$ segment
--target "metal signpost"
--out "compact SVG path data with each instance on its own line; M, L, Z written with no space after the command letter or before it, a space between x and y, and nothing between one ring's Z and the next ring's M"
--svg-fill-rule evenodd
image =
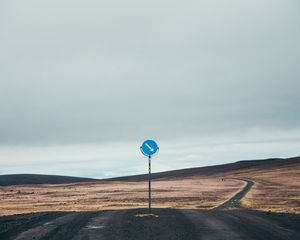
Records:
M152 140L147 140L145 141L144 141L141 147L140 146L141 151L144 155L148 157L149 164L148 185L149 190L148 195L148 201L149 211L151 214L151 157L158 152L159 148L156 142Z

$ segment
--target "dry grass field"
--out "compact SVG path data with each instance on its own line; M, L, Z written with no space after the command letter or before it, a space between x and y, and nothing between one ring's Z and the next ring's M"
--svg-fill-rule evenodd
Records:
M242 200L240 204L243 207L257 210L279 212L300 213L300 157L295 158L261 161L262 163L236 169L230 170L224 173L217 173L216 176L222 175L226 178L236 178L253 180L254 184L251 189Z
M189 169L163 173L155 174L152 186L153 207L165 207L192 209L210 209L219 205L240 191L246 183L239 179L248 179L254 181L254 185L241 202L242 207L266 211L300 213L300 158L258 161L248 161L212 167ZM0 187L0 216L23 213L47 211L89 211L110 209L147 208L148 186L147 179L143 176L134 176L129 178L106 181L61 184L42 184L7 186Z
M282 166L281 168L269 170L260 170L254 171L250 174L243 174L247 177L252 179L255 183L251 190L241 202L241 206L253 209L266 211L281 212L300 213L300 164L291 166Z
M79 183L55 185L36 185L14 186L0 187L0 215L9 215L18 213L22 213L46 211L91 211L109 209L116 209L139 208L147 207L148 185L148 181L140 181L135 183L123 181L107 181L109 182L87 183ZM198 177L189 177L185 179L163 180L154 180L152 186L153 207L197 208L211 208L218 205L237 192L246 184L238 180L230 179L224 181L220 178L211 178L207 179Z

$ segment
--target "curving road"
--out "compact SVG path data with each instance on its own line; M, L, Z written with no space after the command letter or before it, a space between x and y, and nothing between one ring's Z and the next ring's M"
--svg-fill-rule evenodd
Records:
M254 182L250 180L244 179L237 179L243 181L247 183L245 187L239 192L236 194L231 198L214 209L219 210L223 210L228 209L233 207L237 207L239 203L242 199L250 190L254 184Z

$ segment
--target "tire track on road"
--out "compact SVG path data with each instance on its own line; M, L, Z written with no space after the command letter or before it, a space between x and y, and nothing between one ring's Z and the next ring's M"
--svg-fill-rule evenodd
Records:
M97 239L107 239L106 234L107 236L107 232L109 232L111 228L111 226L109 226L109 223L114 216L119 212L117 211L111 211L107 210L109 211L104 211L89 220L85 226L81 228L78 232L72 239L73 240L85 240L90 239L88 240Z
M10 240L11 239L16 239L17 236L23 232L29 231L28 230L39 226L54 219L58 218L66 214L67 213L61 212L52 212L50 213L35 213L25 214L15 215L3 217L0 220L0 239Z
M68 221L64 222L63 223L58 225L51 231L47 232L47 234L43 236L40 240L69 240L76 236L79 231L85 226L90 219L96 216L100 212L81 212L79 213L75 213L73 217L73 218L68 219Z
M55 215L52 219L43 219L38 225L34 225L30 228L28 228L24 231L19 231L17 235L12 239L17 240L25 240L29 239L42 240L54 240L58 239L61 240L68 239L72 239L81 229L81 228L85 226L89 219L100 213L92 212L70 212L68 213L64 212L63 216L59 216Z

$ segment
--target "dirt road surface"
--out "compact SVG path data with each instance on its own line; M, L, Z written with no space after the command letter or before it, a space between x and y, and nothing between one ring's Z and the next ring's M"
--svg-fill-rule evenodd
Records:
M300 239L300 216L291 214L268 213L262 212L242 210L230 210L226 211L216 210L205 211L199 210L154 209L152 212L160 217L154 218L139 218L134 215L141 213L146 213L147 209L132 209L130 210L70 213L39 213L4 217L0 218L0 239L6 240L13 239L30 239L41 240L56 239L65 240L69 239L76 240L98 239L109 240L147 240L164 239L177 240L182 239L193 240L210 240L225 239L236 240L241 239L246 240L250 239L261 240L296 240Z

